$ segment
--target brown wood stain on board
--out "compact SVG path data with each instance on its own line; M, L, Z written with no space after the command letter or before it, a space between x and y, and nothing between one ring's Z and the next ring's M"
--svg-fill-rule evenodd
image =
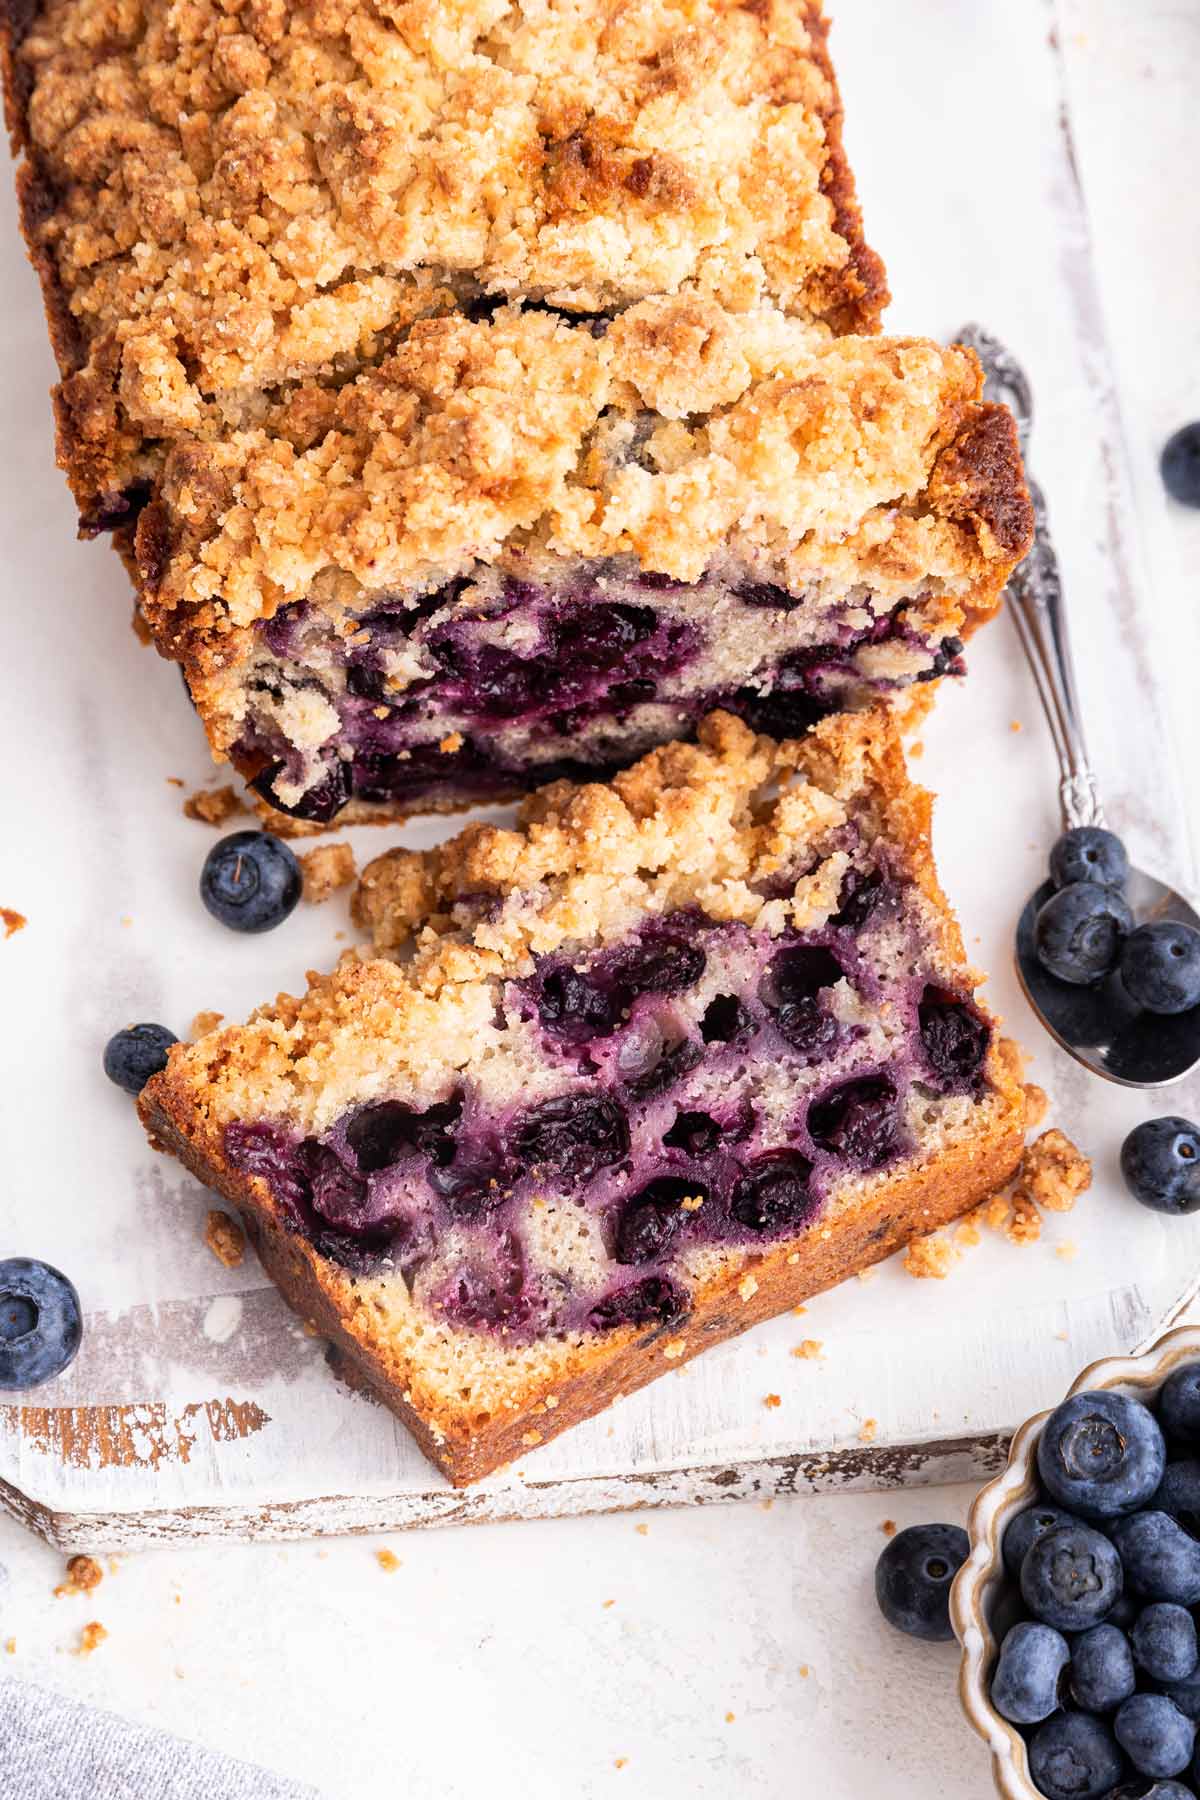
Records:
M254 1402L225 1398L190 1404L174 1415L163 1402L151 1402L95 1407L60 1407L0 1406L0 1428L19 1434L30 1447L67 1465L82 1468L156 1468L166 1459L188 1464L199 1432L206 1426L214 1442L233 1442L253 1436L270 1422L269 1415Z

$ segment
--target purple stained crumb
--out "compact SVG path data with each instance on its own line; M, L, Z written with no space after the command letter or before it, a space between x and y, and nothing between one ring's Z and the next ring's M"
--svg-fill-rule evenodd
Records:
M847 1032L827 1009L832 989L846 981L868 1000L878 979L858 934L893 926L901 905L895 881L863 870L844 883L835 924L774 938L691 911L673 914L619 943L569 962L545 958L531 977L509 982L499 1017L533 1027L568 1086L547 1098L491 1110L465 1085L424 1109L388 1097L354 1108L318 1140L267 1122L229 1125L224 1148L233 1167L266 1180L286 1225L354 1273L396 1269L447 1321L525 1341L549 1333L663 1325L688 1310L678 1259L699 1247L767 1243L802 1232L819 1216L832 1183L845 1174L881 1168L907 1148L902 1102L912 1082L950 1092L978 1083L992 1032L970 999L913 973L896 1008L913 1026L887 1066L833 1076L814 1089L791 1127L758 1117L754 1076L765 1065L812 1069L850 1039L840 1034L825 1050L812 1036L797 1050L796 1008ZM531 1205L593 1213L610 1268L586 1279L562 1274L528 1248ZM690 1028L672 1005L704 977L718 953L727 989L714 995ZM642 1271L636 1282L617 1278L622 1267Z
M462 576L421 597L376 603L344 640L334 639L320 609L303 601L285 606L258 631L292 683L325 691L339 714L340 730L322 749L316 767L284 742L273 725L250 725L237 746L239 757L262 765L254 786L273 804L311 822L328 823L348 801L428 805L444 798L483 800L556 779L609 773L666 736L685 736L707 712L722 706L769 734L795 737L847 702L847 692L890 688L894 681L864 674L855 660L863 648L894 641L929 659L917 679L962 672L960 639L946 637L935 651L908 624L904 602L864 626L831 625L828 641L779 655L743 687L699 687L689 671L706 650L704 631L694 618L670 611L669 595L690 590L667 576L621 568L619 600L611 597L614 563L584 564L562 591L507 575L487 600L464 596L470 581ZM808 598L769 583L745 582L733 598L749 608L789 613ZM397 688L388 677L391 655L417 652L426 673ZM510 620L520 628L518 643L496 631ZM265 671L259 679L274 693L280 674ZM282 800L276 787L300 787L299 798ZM605 723L631 731L626 740L603 731ZM594 732L576 759L570 748L589 732ZM639 591L657 598L654 606L636 602ZM327 686L330 667L343 674Z

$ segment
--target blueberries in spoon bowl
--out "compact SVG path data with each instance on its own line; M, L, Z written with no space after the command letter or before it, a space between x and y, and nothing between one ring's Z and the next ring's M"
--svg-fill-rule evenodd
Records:
M1187 1011L1200 1003L1200 931L1184 923L1164 918L1144 924L1131 931L1120 945L1119 966L1122 982L1132 1001L1151 1013L1171 1015Z
M1038 909L1034 927L1035 950L1044 969L1070 985L1086 985L1101 979L1115 967L1125 935L1133 929L1133 916L1118 889L1087 882L1074 882L1058 890Z
M1121 840L1112 832L1100 827L1091 826L1073 828L1062 835L1051 850L1049 861L1050 876L1056 888L1060 889L1074 883L1083 882L1118 888L1123 887L1129 872L1128 858Z

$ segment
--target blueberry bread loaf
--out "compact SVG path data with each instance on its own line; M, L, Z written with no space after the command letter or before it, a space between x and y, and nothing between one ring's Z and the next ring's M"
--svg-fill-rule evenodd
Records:
M774 742L727 713L707 718L695 743L661 747L607 785L554 783L526 800L515 831L475 825L432 852L393 851L368 868L355 903L377 946L235 1027L177 1047L141 1098L150 1135L241 1210L264 1263L292 1305L336 1343L456 1484L474 1480L712 1344L803 1300L971 1207L1011 1176L1023 1146L1023 1097L1001 1052L930 860L928 796L909 783L890 717L878 709L825 719L801 742Z
M274 0L0 0L9 131L24 160L18 177L24 229L42 284L62 377L56 396L62 458L88 531L132 522L173 444L256 427L264 409L312 416L312 389L333 388L383 358L417 315L444 302L522 297L580 313L608 313L642 297L689 287L737 309L770 299L825 331L874 331L887 296L881 264L866 245L841 138L841 110L819 0Z

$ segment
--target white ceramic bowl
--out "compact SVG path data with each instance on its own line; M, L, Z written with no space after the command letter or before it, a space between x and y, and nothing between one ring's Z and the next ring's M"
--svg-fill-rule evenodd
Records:
M991 1623L1008 1582L1001 1556L1002 1540L1008 1521L1037 1498L1036 1449L1047 1410L1023 1423L1013 1438L1007 1466L976 1498L967 1521L971 1550L954 1583L950 1603L951 1621L962 1648L959 1690L966 1717L989 1745L995 1787L1004 1800L1043 1800L1029 1773L1025 1742L1018 1729L995 1712L987 1691L998 1647ZM1131 1356L1108 1358L1092 1364L1079 1375L1066 1397L1088 1390L1113 1389L1134 1398L1151 1399L1177 1365L1200 1359L1200 1326L1171 1330L1147 1349Z

